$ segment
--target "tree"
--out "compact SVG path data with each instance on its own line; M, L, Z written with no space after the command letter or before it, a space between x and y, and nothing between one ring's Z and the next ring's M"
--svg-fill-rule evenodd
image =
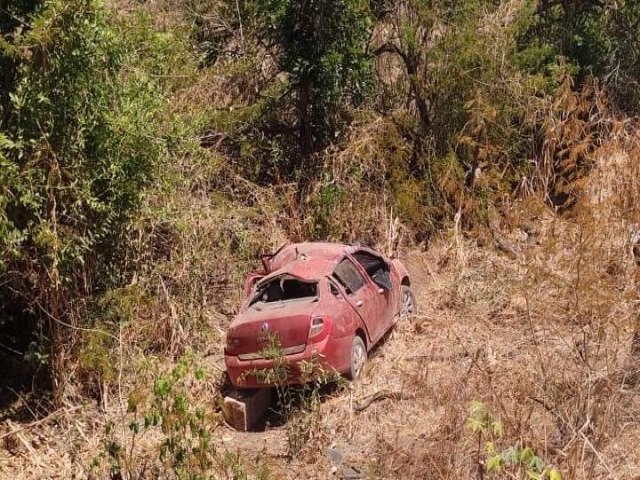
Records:
M29 18L41 5L41 0L18 0L10 2L4 1L0 2L0 122L7 115L9 99L9 94L13 89L19 63L19 53L11 46L11 40L15 35L19 35L28 25Z
M261 33L275 44L280 68L289 75L291 90L295 94L296 102L298 143L301 156L306 157L333 137L339 125L341 101L358 103L363 99L370 85L371 60L365 48L372 24L372 8L369 0L256 0L257 19Z
M580 84L589 74L600 78L607 87L609 93L619 108L629 113L634 113L640 105L640 96L638 92L640 75L640 3L632 1L615 2L594 0L539 0L537 4L537 19L520 39L524 49L534 45L544 46L547 53L545 62L540 62L541 56L534 64L557 63L557 57L564 57L574 70Z
M127 45L109 21L109 15L98 0L52 0L39 10L28 25L1 46L2 58L12 55L14 78L4 85L11 85L5 120L0 123L0 305L18 302L39 317L45 326L44 345L51 369L55 398L60 402L65 382L66 348L71 344L81 317L78 305L110 281L110 269L117 262L119 249L131 215L137 207L141 191L150 179L156 162L163 158L166 145L155 124L164 104L162 93L152 80L136 69L129 69L135 50Z

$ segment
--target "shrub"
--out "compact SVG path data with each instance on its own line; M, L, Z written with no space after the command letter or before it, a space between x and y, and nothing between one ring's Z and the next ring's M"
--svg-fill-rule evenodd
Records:
M149 390L139 389L130 395L128 401L129 421L125 435L120 435L115 423L107 422L102 442L103 450L93 461L91 478L104 478L107 471L111 477L146 478L150 475L159 478L182 480L202 480L214 478L232 478L240 480L246 480L250 477L240 462L239 455L228 451L218 441L218 430L222 423L218 413L211 408L214 403L207 395L194 395L195 390L209 394L207 387L207 373L191 353L186 353L169 372L158 374ZM269 474L266 467L257 466L254 479L266 480ZM158 448L145 448L144 438L157 438Z
M60 393L64 384L62 352L69 339L64 330L76 324L80 297L91 295L120 276L116 266L121 255L121 244L131 216L138 206L142 190L152 178L155 166L167 155L166 132L161 127L166 104L163 92L151 76L136 67L137 45L126 38L110 19L109 14L98 0L53 1L44 4L27 28L15 34L11 44L1 44L3 58L9 53L17 56L16 80L0 129L0 278L0 299L5 303L20 298L25 307L40 316L47 326L56 391Z
M637 87L640 80L640 71L638 67L638 56L640 41L637 28L640 17L640 7L634 2L561 1L563 2L537 2L537 15L531 17L531 21L520 37L522 65L537 73L543 73L561 62L563 57L570 64L580 84L591 75L603 80L618 108L628 113L635 113L640 105L640 98L637 93Z
M503 427L501 422L494 417L483 403L475 401L470 403L468 422L468 427L477 437L477 458L478 478L484 478L485 471L492 478L521 478L531 480L561 480L562 476L558 470L545 464L544 460L536 455L528 446L520 447L508 446L502 449L499 444L503 435Z

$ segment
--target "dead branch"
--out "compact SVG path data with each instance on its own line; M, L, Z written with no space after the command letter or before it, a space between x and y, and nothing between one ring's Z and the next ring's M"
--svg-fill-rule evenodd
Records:
M401 392L396 392L384 389L376 392L368 396L363 399L356 402L353 407L354 411L361 412L368 408L372 403L385 399L403 400L408 399L414 399L415 397L407 395Z
M0 441L8 437L12 436L29 429L44 423L48 422L61 413L70 413L75 411L81 408L83 406L79 405L74 407L68 408L62 408L53 412L45 417L41 419L22 426L0 435Z

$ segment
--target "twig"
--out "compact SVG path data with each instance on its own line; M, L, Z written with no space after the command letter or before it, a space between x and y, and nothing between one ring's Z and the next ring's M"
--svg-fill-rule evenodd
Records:
M243 29L242 18L239 5L239 1L237 0L236 0L235 5L236 3L236 9L238 17L239 25L239 30L242 46L242 50L244 54L245 46L244 36Z
M28 452L31 456L32 455L36 452L35 451L33 447L24 437L20 432L21 431L17 430L15 436L17 439L23 446ZM11 425L11 422L9 422L9 425Z
M10 391L20 399L23 403L26 408L27 408L34 419L37 419L37 416L33 410L28 404L28 403L23 396L22 396L16 391L12 388L11 387L7 387L9 391Z
M9 16L16 21L22 24L22 26L27 27L31 26L26 22L20 18L4 8L0 7L0 10L4 12L5 14Z
M106 331L94 328L89 328L79 327L66 322L56 317L52 314L39 303L41 302L36 302L37 306L40 308L43 313L53 321L65 327L69 328L73 330L86 332L93 333L98 333L104 335L113 339L117 341L118 338Z
M24 354L23 353L8 346L2 343L0 343L0 348L2 348L11 353L16 354L14 355L24 356Z
M37 426L50 420L54 417L61 413L70 413L83 407L79 405L74 407L68 408L62 408L56 411L41 419L22 426L6 433L0 435L0 440L17 434L21 432L31 428Z
M349 433L348 437L350 441L352 439L353 431L353 387L354 386L350 385L349 390Z
M363 411L376 401L387 399L401 400L406 399L413 399L414 397L407 396L401 392L395 392L387 390L380 390L371 395L370 395L359 401L354 404L353 410L359 412Z
M614 479L618 478L613 472L600 453L594 446L587 436L583 432L579 432L585 442L590 448L596 456L600 462L602 466L606 469L610 476L610 478L614 478Z

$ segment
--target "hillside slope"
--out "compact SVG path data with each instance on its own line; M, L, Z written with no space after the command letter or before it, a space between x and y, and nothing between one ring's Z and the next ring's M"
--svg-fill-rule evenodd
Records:
M635 2L346 0L25 0L0 7L0 477L118 480L333 478L363 474L372 479L546 479L639 479L640 333L637 308L640 277L640 70L640 8ZM418 317L403 322L374 350L363 377L354 383L284 394L286 407L275 406L264 432L237 433L225 424L219 404L226 390L222 353L225 331L241 300L244 275L256 266L258 256L289 241L366 242L386 251L396 250L410 268L421 309ZM373 395L380 397L361 411L355 407Z
M640 473L640 457L633 444L640 433L640 392L629 377L630 342L634 325L632 285L624 289L624 277L614 285L603 283L616 278L590 278L592 264L579 282L596 281L597 285L575 286L575 246L570 240L570 223L547 214L537 218L535 241L516 231L510 241L523 257L511 258L455 234L435 242L425 251L409 250L404 257L409 266L420 307L420 316L401 322L372 354L361 380L322 395L320 406L304 414L308 421L270 427L264 432L240 433L223 426L216 427L214 441L218 449L233 454L248 472L256 472L254 464L268 466L271 478L329 478L352 469L365 473L367 478L470 478L476 475L479 463L489 459L483 442L491 440L498 450L528 446L544 463L559 468L567 479L634 478ZM68 408L37 425L28 425L19 435L7 436L1 460L3 474L18 478L86 478L92 460L100 456L106 420L121 422L117 399L104 415L91 406ZM502 426L500 436L491 431L474 433L470 427L472 402L482 402ZM154 461L161 437L151 433L135 458L136 465ZM380 390L393 392L395 396L377 401L361 412L354 411L356 402ZM216 387L209 383L197 390L208 408L215 409ZM288 457L290 440L305 434L311 436ZM209 346L215 354L206 361L214 373L221 345ZM594 297L581 289L598 288L600 296ZM506 465L506 471L516 473L525 467ZM586 259L592 247L583 247ZM617 258L623 266L629 259Z

